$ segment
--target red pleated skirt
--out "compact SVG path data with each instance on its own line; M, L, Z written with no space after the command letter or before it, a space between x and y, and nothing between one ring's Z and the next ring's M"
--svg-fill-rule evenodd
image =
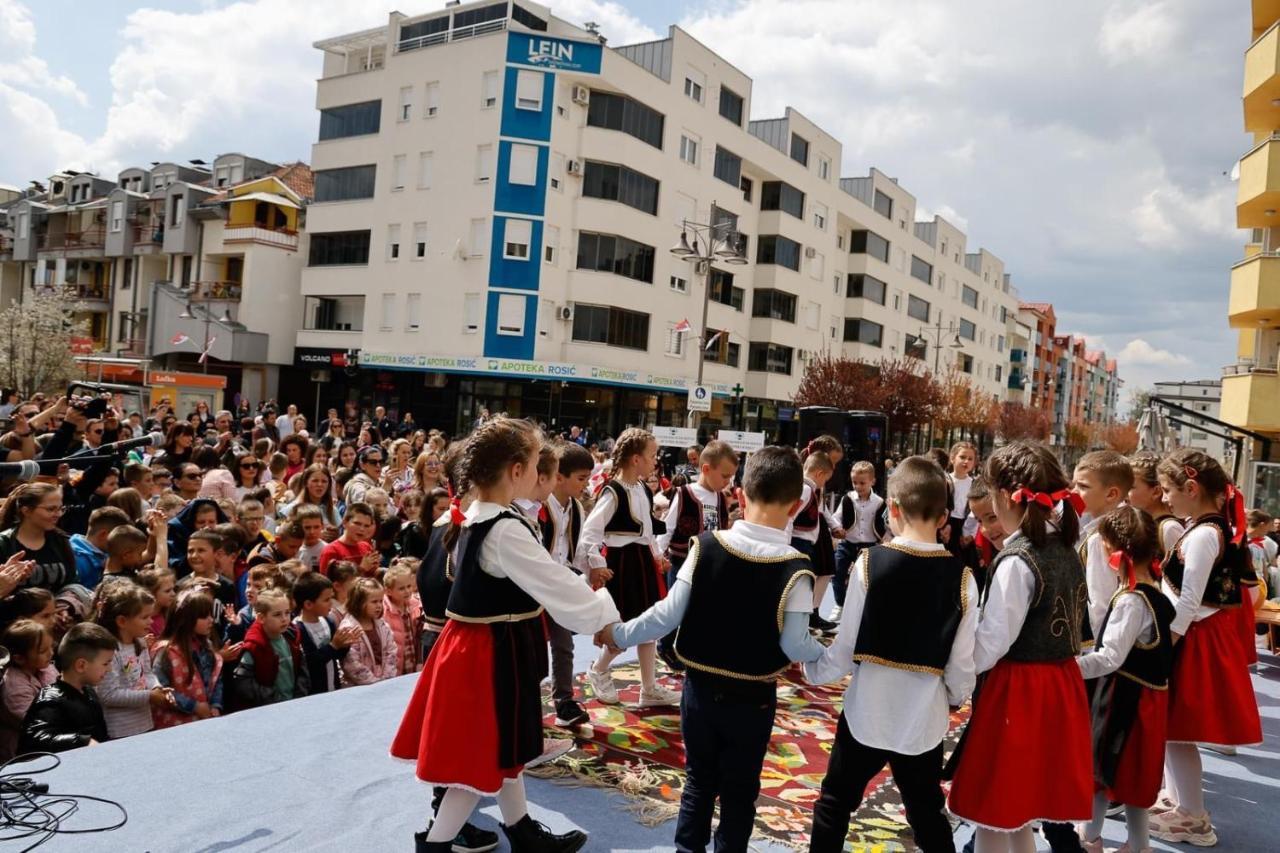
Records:
M416 762L416 778L431 784L464 788L485 795L497 795L504 779L517 777L524 767L499 768L499 737L493 677L494 657L493 634L489 625L449 620L441 632L419 677L389 752L395 757Z
M1166 742L1169 692L1144 687L1139 698L1136 715L1120 753L1112 786L1106 789L1110 800L1134 807L1149 808L1156 802L1162 783Z
M1192 624L1176 648L1170 682L1168 741L1178 743L1197 743L1215 745L1256 745L1263 741L1256 697L1252 687L1240 632L1240 616L1231 610L1219 610L1216 614Z
M1063 822L1089 819L1092 811L1093 779L1090 711L1081 673L1073 658L1057 662L1027 663L1002 660L987 674L974 707L962 754L949 792L948 807L953 814L977 826L1002 831L1016 831L1037 820Z

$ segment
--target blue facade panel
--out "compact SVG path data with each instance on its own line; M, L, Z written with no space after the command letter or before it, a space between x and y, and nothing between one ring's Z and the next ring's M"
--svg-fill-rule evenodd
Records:
M497 328L499 299L502 294L491 289L488 293L485 326L485 339L484 356L496 358L532 359L534 351L534 338L536 331L537 297L532 295L525 298L525 316L522 335L505 334L500 335Z
M516 89L519 69L509 66L505 72L502 109L501 136L546 142L550 140L552 119L554 108L554 92L555 74L543 72L543 96L540 110L518 109L516 105Z
M536 220L532 221L532 233L530 242L528 259L509 259L504 257L504 242L506 222L509 217L494 215L490 255L489 283L491 287L511 288L524 290L537 291L539 286L542 246L543 222Z
M512 143L508 141L500 141L498 153L494 208L496 212L522 214L530 216L544 216L549 162L549 147L539 146L535 185L512 184L509 179Z

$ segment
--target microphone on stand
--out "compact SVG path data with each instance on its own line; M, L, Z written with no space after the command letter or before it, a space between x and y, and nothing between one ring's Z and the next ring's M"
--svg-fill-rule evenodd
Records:
M14 477L23 482L27 482L39 476L56 476L59 468L64 464L76 469L87 469L103 463L110 464L116 461L118 454L143 446L162 447L165 441L165 436L157 431L141 437L101 446L95 449L87 448L69 457L58 459L42 459L0 463L0 478Z
M163 447L166 439L164 434L159 432L152 432L142 436L113 443L102 445L97 448L85 448L72 455L71 459L90 456L111 456L141 447L152 447L156 448Z

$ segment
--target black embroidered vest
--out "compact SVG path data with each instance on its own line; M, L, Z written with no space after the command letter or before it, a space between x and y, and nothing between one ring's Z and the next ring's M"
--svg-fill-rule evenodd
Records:
M1173 662L1174 649L1169 626L1175 615L1174 605L1158 588L1149 584L1139 584L1132 590L1125 588L1119 590L1113 598L1100 628L1097 648L1102 649L1106 626L1118 601L1124 595L1139 595L1154 618L1156 637L1148 644L1136 642L1118 671L1122 675L1144 686L1159 690L1167 689Z
M452 588L452 579L448 564L449 558L444 545L444 534L449 528L450 524L438 524L431 527L429 543L417 572L417 584L424 617L429 626L438 631L442 629L446 620L446 610Z
M822 491L811 483L806 480L806 484L810 486L811 490L810 500L801 509L793 522L793 530L808 532L818 528L821 515L820 509L822 497Z
M969 606L977 606L967 598L968 570L960 560L944 550L917 550L904 545L873 546L862 553L850 582L861 582L867 594L853 656L855 661L872 663L904 670L942 675L962 617Z
M508 509L500 512L492 518L463 527L456 546L457 562L451 565L453 581L448 601L447 617L464 622L510 622L526 620L541 616L543 607L508 578L498 578L482 570L479 560L481 546L495 524L502 519L517 519L530 535L537 538L530 523L517 511Z
M550 498L542 506L539 512L538 523L544 548L550 552L560 534L558 527L558 515L549 503L556 498ZM567 555L571 564L574 559L577 545L581 532L583 516L582 506L577 499L573 498L570 503L568 517L568 531L566 535Z
M692 539L704 532L704 509L701 501L689 486L683 486L679 492L680 500L675 529L668 546L669 553L673 556L682 559L686 557ZM717 502L717 530L728 529L728 509L725 495L721 492L716 494Z
M1218 556L1213 565L1201 600L1203 605L1221 608L1238 607L1242 601L1242 587L1256 581L1246 547L1232 542L1232 534L1227 519L1218 513L1197 518L1189 525L1175 547L1167 556L1162 565L1162 572L1165 580L1176 594L1181 594L1185 565L1182 547L1191 531L1203 525L1211 525L1219 530L1220 538Z
M632 507L627 489L621 483L611 480L604 486L615 494L616 506L613 515L606 521L604 532L609 533L640 536L644 533L643 515L652 513L652 494L646 485L641 483L646 499L645 505L641 507Z
M688 607L675 637L675 654L691 669L731 679L760 682L774 680L791 664L780 647L786 598L799 577L814 577L808 559L798 554L769 558L749 556L724 544L716 531L700 534L691 544L686 566L693 565L692 588Z
M1035 579L1035 587L1022 628L1006 655L1007 659L1023 662L1040 662L1059 661L1074 657L1080 652L1084 641L1087 622L1087 588L1082 564L1076 552L1050 532L1043 548L1035 549L1027 538L1019 538L999 553L992 570L992 576L1000 570L1000 565L1011 556L1019 556L1030 566Z
M847 531L853 529L858 520L858 512L853 493L848 493L841 500L839 511L839 518L841 526ZM879 542L884 536L887 530L887 525L883 511L886 503L881 499L875 503L874 508L870 510L873 514L872 526L875 537L875 542ZM873 492L872 496L878 498Z

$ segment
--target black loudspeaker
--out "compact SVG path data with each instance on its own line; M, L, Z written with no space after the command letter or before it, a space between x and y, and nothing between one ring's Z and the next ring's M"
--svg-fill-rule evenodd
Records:
M822 435L833 435L844 445L845 454L827 487L828 494L839 496L851 488L850 467L857 461L870 461L876 468L876 491L883 495L885 482L884 464L888 435L887 417L882 413L863 411L846 411L830 407L805 407L798 410L799 428L797 446L802 450L813 439Z

